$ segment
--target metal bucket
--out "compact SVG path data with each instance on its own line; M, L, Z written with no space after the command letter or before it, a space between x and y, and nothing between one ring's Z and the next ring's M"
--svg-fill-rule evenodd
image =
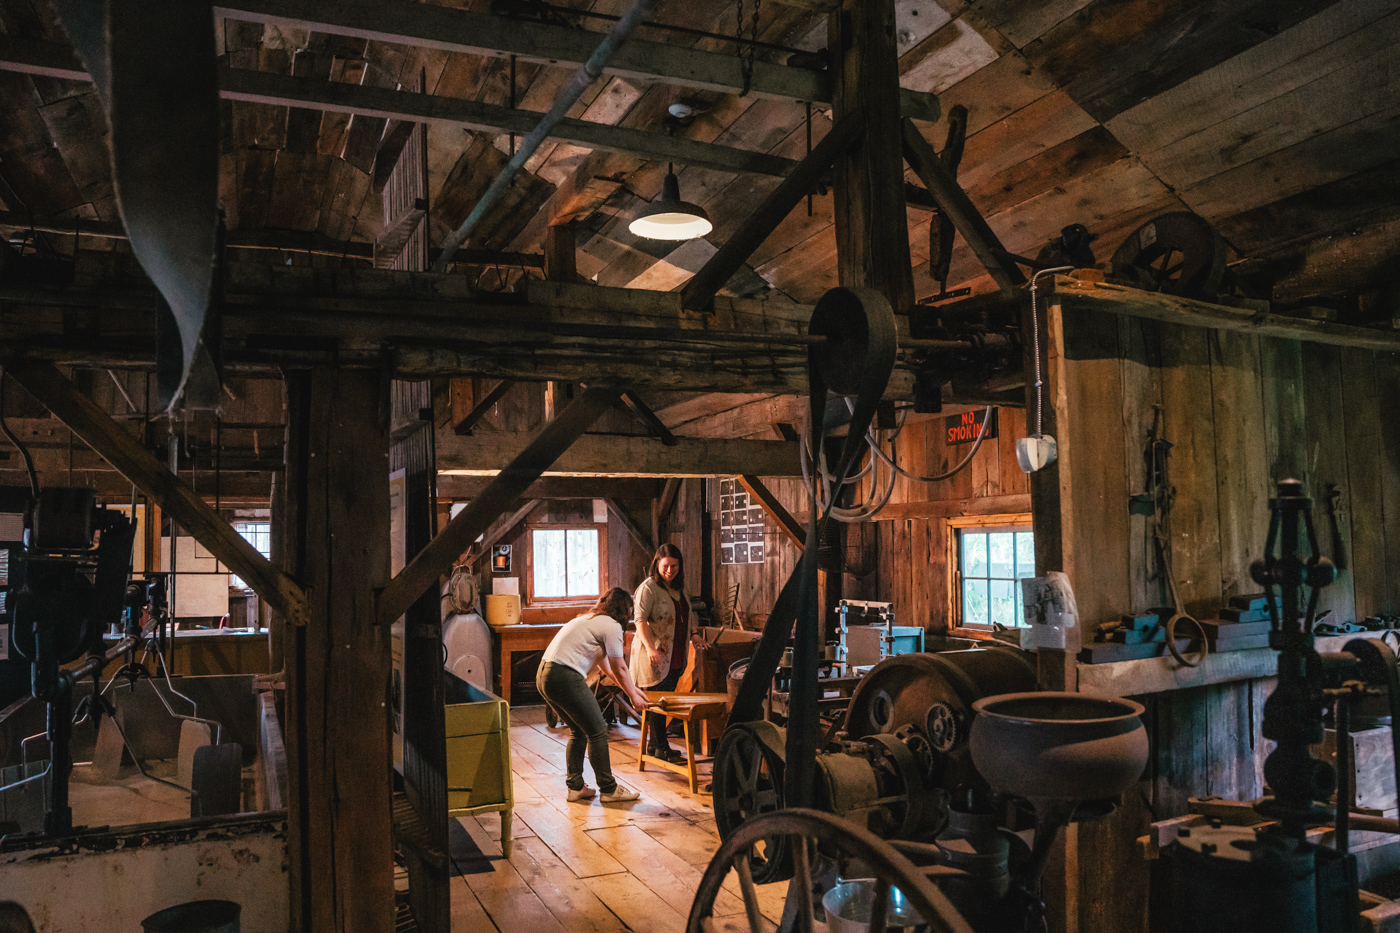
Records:
M176 905L154 913L142 921L144 933L240 933L241 904L224 900L200 900Z
M874 898L876 882L870 878L842 882L831 889L824 895L822 902L827 918L827 925L830 933L865 933L869 930ZM886 928L890 930L901 930L925 923L902 892L891 886L886 917Z

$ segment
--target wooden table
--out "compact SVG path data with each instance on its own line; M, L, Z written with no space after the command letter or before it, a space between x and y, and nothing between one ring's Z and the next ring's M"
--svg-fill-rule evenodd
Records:
M515 705L511 672L511 654L517 651L541 651L547 648L564 623L547 624L521 624L501 626L492 626L493 639L496 643L498 656L497 669L500 679L500 695L509 705Z
M703 754L709 741L710 723L723 721L727 708L728 694L705 694L644 691L648 700L648 709L644 712L639 741L638 771L643 771L649 763L688 777L691 793L698 793L697 762L711 759ZM674 718L683 723L685 764L675 764L647 753L648 725L646 713L656 713L665 717L667 724ZM702 725L700 737L692 733L692 724ZM698 737L700 748L696 747Z

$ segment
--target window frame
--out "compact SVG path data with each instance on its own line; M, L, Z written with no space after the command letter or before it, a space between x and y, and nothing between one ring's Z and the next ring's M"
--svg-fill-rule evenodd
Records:
M963 580L961 554L961 536L963 532L984 533L1011 531L1019 533L1033 532L1031 512L949 517L946 521L947 535L946 566L948 570L948 617L951 629L962 629L984 633L994 631L991 624L965 623L963 611ZM1022 627L1018 620L1017 627Z
M602 593L606 593L610 586L608 578L608 527L606 523L583 522L538 522L525 525L523 556L522 565L526 606L541 607L591 607ZM562 531L575 530L590 530L596 532L598 539L598 564L599 594L590 596L537 597L534 592L534 558L533 535L536 530Z
M267 559L271 560L271 519L236 519L230 522L235 532L242 536ZM264 553L253 539L247 537L241 529L239 525L266 525L267 531L268 550ZM227 570L230 589L241 589L251 593L253 588L240 578L231 570Z

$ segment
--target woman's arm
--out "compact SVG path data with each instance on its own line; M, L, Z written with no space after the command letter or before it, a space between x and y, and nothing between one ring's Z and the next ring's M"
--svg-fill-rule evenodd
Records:
M635 684L631 678L628 666L624 658L604 655L602 666L609 675L623 690L628 696L637 712L644 712L648 703L646 696Z

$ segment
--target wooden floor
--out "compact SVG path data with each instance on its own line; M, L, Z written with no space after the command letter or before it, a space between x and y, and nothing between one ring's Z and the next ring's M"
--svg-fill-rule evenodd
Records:
M461 822L490 859L493 871L452 878L453 933L565 933L610 933L629 929L638 933L681 933L702 874L719 843L708 793L690 794L685 777L666 771L637 772L638 729L625 726L613 726L611 763L618 780L643 794L633 804L567 803L563 772L567 730L545 726L542 708L512 708L511 748L516 802L513 853L509 860L501 858L499 814L462 818ZM732 871L716 906L717 928L748 930L737 877ZM761 911L770 922L780 918L786 883L758 887ZM595 787L590 766L585 768L586 780Z

